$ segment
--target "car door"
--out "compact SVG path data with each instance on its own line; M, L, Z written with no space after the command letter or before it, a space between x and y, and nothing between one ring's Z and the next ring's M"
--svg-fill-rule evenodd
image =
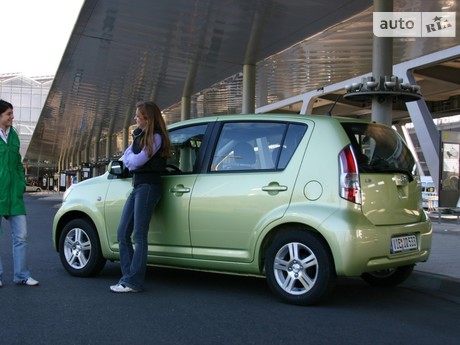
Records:
M306 130L306 125L292 125L282 122L240 121L242 122L228 122L223 124L214 149L207 172L198 176L194 188L190 208L190 228L194 259L249 262L253 260L253 250L260 231L270 222L282 217L288 206L298 171L299 162L291 160L298 143ZM285 139L288 133L297 133L298 140L287 147Z
M152 216L148 237L148 251L150 258L156 257L156 261L169 257L191 257L189 226L189 202L197 175L194 171L195 162L201 147L201 143L208 125L202 124L175 129L170 132L172 155L168 160L168 173L162 176L163 195ZM114 180L109 186L106 198L106 208L112 211L106 213L106 222L109 229L109 242L113 250L118 251L116 231L125 201L132 189L131 184L131 179Z
M361 181L362 204L361 208L363 213L372 224L381 226L388 225L412 224L421 221L425 216L421 204L421 194L420 185L414 175L416 164L415 159L401 137L392 129L376 123L350 123L342 123L354 147L355 153L359 155L359 174Z

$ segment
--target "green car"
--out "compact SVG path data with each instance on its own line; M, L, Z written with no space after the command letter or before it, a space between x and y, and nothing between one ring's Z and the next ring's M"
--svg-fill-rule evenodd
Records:
M254 115L230 115L200 118L173 124L168 128L174 151L162 180L164 194L154 213L150 222L148 264L266 277L272 292L287 303L306 305L317 303L331 291L338 276L360 276L369 283L382 286L392 286L403 282L411 273L415 264L429 258L432 233L431 223L422 207L421 186L414 158L401 137L391 127L359 120L321 116L258 114ZM117 228L125 201L131 190L131 179L121 160L111 162L105 174L71 186L66 192L53 224L53 241L64 267L70 274L83 277L96 275L108 260L115 261L119 259Z

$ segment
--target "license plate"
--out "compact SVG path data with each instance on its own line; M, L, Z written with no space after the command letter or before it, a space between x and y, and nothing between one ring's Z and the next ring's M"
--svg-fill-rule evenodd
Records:
M397 253L406 251L415 250L418 248L417 237L414 235L407 235L403 236L393 237L391 240L391 253Z

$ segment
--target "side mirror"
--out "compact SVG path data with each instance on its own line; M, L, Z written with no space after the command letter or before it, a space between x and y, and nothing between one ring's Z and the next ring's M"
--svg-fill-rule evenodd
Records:
M123 177L124 173L124 165L122 161L118 161L111 161L109 164L107 169L109 173L114 175L116 176Z

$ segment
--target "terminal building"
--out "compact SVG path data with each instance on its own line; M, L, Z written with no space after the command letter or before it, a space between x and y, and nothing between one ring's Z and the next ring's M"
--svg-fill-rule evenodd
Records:
M18 132L21 143L21 147L20 152L22 157L25 157L28 148L34 131L49 92L54 76L27 77L19 73L11 73L7 74L0 74L0 98L12 103L14 107L14 126ZM39 176L50 175L54 174L54 165L42 162L41 166L42 170L40 172L40 165L36 164L30 167L26 159L24 164L29 183L38 183Z
M364 1L276 0L228 1L196 0L157 1L139 0L85 0L35 129L25 160L35 166L52 163L57 171L81 180L102 173L110 160L119 157L129 143L135 103L140 100L153 100L161 107L168 123L215 114L246 113L291 113L359 117L391 124L412 143L419 160L421 174L432 176L439 191L454 190L449 199L459 198L458 161L453 154L459 150L458 122L460 95L460 58L459 11L457 1L384 0ZM450 30L450 35L438 37L432 29L427 36L380 38L373 35L373 16L374 12L419 13L434 13L434 17L423 17L431 28ZM388 97L379 103L377 98L347 98L347 87L363 84L372 79L419 86L422 98L409 101L400 97ZM451 15L443 23L436 26L443 13Z

